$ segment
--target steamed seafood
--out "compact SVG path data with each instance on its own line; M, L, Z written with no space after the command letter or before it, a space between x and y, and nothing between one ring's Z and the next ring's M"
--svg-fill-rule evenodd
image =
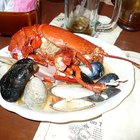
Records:
M58 85L54 86L49 89L49 93L50 91L51 93L52 94L59 97L64 98L67 100L69 99L73 100L71 99L79 99L84 97L93 95L95 93L91 91L77 85L71 84L72 85L67 84L65 85Z
M91 71L84 65L83 64L79 66L82 72L87 75L87 76L93 80L99 79L99 78L103 76L105 72L104 67L102 63L98 61L94 62L91 63L92 69L92 71Z
M47 90L44 84L39 78L35 77L31 78L29 82L27 84L24 91L24 101L25 103L30 109L35 110L41 110L45 107L47 100Z
M57 69L56 70L53 76L54 78L62 81L73 82L77 82L87 89L100 93L102 90L106 89L106 85L102 83L98 84L89 84L85 82L81 79L81 70L78 66L82 63L86 65L90 71L93 71L91 64L91 63L95 61L99 61L103 64L104 57L111 57L128 61L131 61L124 58L122 58L108 54L101 48L82 38L68 31L61 28L50 25L43 24L41 25L37 25L25 27L13 35L12 39L8 48L11 53L12 57L18 59L30 57L34 59L37 62L45 66L51 65L55 67ZM47 77L44 78L48 81L51 80ZM136 64L137 63L132 62L132 63L136 65ZM139 64L137 64L137 66L139 66Z
M76 111L96 106L94 102L100 102L105 100L119 93L121 91L118 89L113 87L105 90L99 94L85 88L77 84L68 84L56 85L48 89L49 93L47 94L47 90L45 86L43 81L39 78L32 76L32 77L28 79L25 85L26 85L23 92L23 101L27 106L29 108L33 110L43 110L48 101L48 94L50 94L54 95L55 97L51 103L50 101L50 107L55 110L62 111ZM116 74L112 73L109 73L100 78L97 82L98 83L102 82L103 83L107 83L113 80L115 81L119 78ZM89 75L90 73L88 75L89 69L88 71L87 68L82 71L86 73L87 74L85 74L81 72L82 80L86 82L89 78L92 82L90 84L94 83L92 79ZM25 65L30 59L28 61L24 59L19 61L18 61L11 67L13 67L17 64L23 64L22 70ZM13 69L13 71L17 74L15 75L20 75L19 71L15 71L18 69ZM10 61L10 64L8 60L8 63L9 67L16 61L14 60L15 61ZM12 83L16 79L11 79ZM82 70L84 67L84 65L82 65ZM43 70L47 70L45 69L44 69L41 67ZM3 60L6 61L6 58ZM1 68L3 66L1 65L0 65ZM97 65L94 66L97 68ZM36 75L36 73L33 74Z
M95 93L94 95L88 97L89 99L95 102L101 102L105 100L107 100L112 97L116 95L122 91L118 88L114 87L109 87L111 88L108 88L101 92L103 93L99 94Z
M37 65L35 65L34 61L32 59L26 58L27 59L22 59L18 61L14 64L11 67L3 76L0 81L0 86L1 94L4 100L11 102L14 102L18 100L21 96L27 83L33 74L37 69Z
M101 79L104 74L104 57L111 57L128 61L127 59L114 56L108 54L101 48L84 39L65 30L60 28L49 25L44 24L40 25L37 25L25 27L13 35L12 39L8 48L10 52L12 57L19 60L16 65L20 62L24 60L28 60L28 62L16 69L15 68L10 72L10 76L6 73L1 80L1 91L2 97L6 100L11 102L16 101L20 98L23 93L24 101L29 108L37 110L43 109L48 98L48 94L46 94L46 90L43 82L50 82L54 85L58 82L57 80L66 82L70 84L73 82L80 84L76 87L70 88L68 84L68 86L53 86L51 89L52 94L58 98L55 99L62 98L51 103L51 107L56 110L68 111L72 111L79 110L95 106L93 98L97 95L101 97L105 96L104 100L113 96L117 94L112 94L113 89L109 94L105 92L108 91L109 84L104 77L104 82L99 82L97 78ZM33 67L36 61L39 67L40 75L35 74L34 76L38 76L40 78L35 77L31 78L36 71ZM49 69L50 74L46 74L46 69ZM38 89L36 85L39 85L39 91ZM54 70L50 71L51 67ZM57 89L56 93L53 91ZM11 77L14 75L13 80ZM96 79L98 82L93 81ZM21 73L19 70L21 67ZM17 84L11 84L15 82ZM58 93L58 87L60 91ZM26 76L26 71L28 73ZM31 71L29 70L31 67ZM67 91L70 90L71 92Z
M87 100L78 99L78 101L76 98L75 100L69 101L69 102L65 100L62 100L53 104L50 105L54 110L67 112L72 111L76 111L85 109L90 108L95 106L95 103L93 102L91 102Z
M80 86L71 84L66 84L68 85L57 85L52 87L48 90L48 94L49 93L61 98L61 100L54 103L50 105L54 110L63 111L73 111L80 110L88 108L93 107L95 106L94 102L87 100L87 97L89 97L95 94L94 92Z
M93 44L88 41L81 38L63 29L49 25L41 24L43 25L37 25L26 27L17 32L12 38L12 39L8 48L8 49L11 53L11 54L14 58L19 59L28 57L32 57L35 61L45 66L52 65L56 68L56 71L54 75L54 78L60 80L68 81L72 82L75 81L79 83L85 87L91 90L95 91L95 90L99 92L105 88L105 85L103 84L98 85L94 86L89 85L81 80L79 64L82 62L83 63L92 71L92 68L90 62L97 60L102 61L102 57L98 55L100 48L97 47ZM103 49L99 52L104 53ZM72 74L75 73L75 76ZM51 52L50 50L51 47Z

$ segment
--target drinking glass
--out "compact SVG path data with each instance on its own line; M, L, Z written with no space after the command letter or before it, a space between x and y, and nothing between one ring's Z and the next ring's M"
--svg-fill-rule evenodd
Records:
M83 33L88 34L92 36L98 31L103 31L108 30L113 28L117 21L120 13L121 8L121 4L122 0L118 0L115 2L114 9L112 15L111 21L109 23L105 24L103 24L98 21L98 16L99 18L98 12L99 8L100 0L65 0L65 26L69 31L79 33Z
M128 30L129 31L136 31L140 30L140 0L122 0L122 8L120 14L119 20L118 21L118 25L124 29Z

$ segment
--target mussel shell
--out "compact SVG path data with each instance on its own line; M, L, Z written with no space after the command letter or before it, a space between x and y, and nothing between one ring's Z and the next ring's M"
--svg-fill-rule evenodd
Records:
M58 111L62 111L66 112L75 111L81 110L93 107L95 106L95 103L93 102L80 99L77 99L69 101L65 100L62 100L50 105L51 108Z
M89 99L95 102L101 102L105 100L100 94L97 93L93 95L88 97Z
M93 80L95 80L103 76L104 72L104 67L102 63L98 62L92 62L91 65L93 70L91 72L88 67L87 67L83 64L79 66L82 72L86 74L87 76Z
M18 100L22 95L25 87L27 83L31 77L36 71L38 67L32 59L28 58L24 59L22 59L18 61L14 64L11 67L3 76L0 81L0 86L1 94L4 100L8 101L9 102L14 102Z
M105 75L95 83L108 83L112 80L117 81L115 80L119 79L119 76L117 74L113 73L109 73Z
M116 95L121 92L121 90L115 87L111 87L109 88L108 88L103 91L99 94L97 93L93 95L88 97L89 99L95 102L101 102L110 98Z
M81 72L81 79L85 82L89 84L94 84L93 80L85 74L86 73Z
M114 87L111 87L106 89L101 93L102 98L104 96L102 95L107 95L108 98L107 99L112 97L116 95L122 91L118 88Z
M81 85L71 84L64 84L62 85L58 85L51 87L48 91L49 93L61 98L66 99L80 99L85 97L90 96L94 94L94 92L89 90L85 88L80 86Z

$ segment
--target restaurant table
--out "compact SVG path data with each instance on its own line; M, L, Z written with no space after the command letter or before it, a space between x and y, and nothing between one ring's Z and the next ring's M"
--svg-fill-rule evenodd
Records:
M32 140L40 123L41 122L30 120L29 120L20 116L19 115L8 111L0 106L0 139L3 140L3 139L8 140ZM116 46L124 50L126 50L140 52L140 31L134 32L130 32L123 30L119 36L115 43ZM64 3L62 2L53 2L46 0L42 0L41 3L41 9L42 17L41 22L44 23L50 23L52 19L58 15L60 14L58 13L64 12ZM101 3L100 7L99 14L109 16L107 17L111 17L111 11L113 10L113 6L109 5L104 4L106 3ZM8 45L10 41L11 37L7 36L0 36L0 48L2 48Z

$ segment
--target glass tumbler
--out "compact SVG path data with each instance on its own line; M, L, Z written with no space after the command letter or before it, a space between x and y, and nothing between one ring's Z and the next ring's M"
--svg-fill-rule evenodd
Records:
M112 17L110 22L106 24L103 24L98 21L98 12L100 1L101 0L65 0L65 26L69 31L77 33L83 33L88 34L92 36L98 31L103 31L107 30L112 29L118 20L118 19L120 12L121 8L121 4L122 0L118 0L116 1L114 6L114 10L112 14Z

